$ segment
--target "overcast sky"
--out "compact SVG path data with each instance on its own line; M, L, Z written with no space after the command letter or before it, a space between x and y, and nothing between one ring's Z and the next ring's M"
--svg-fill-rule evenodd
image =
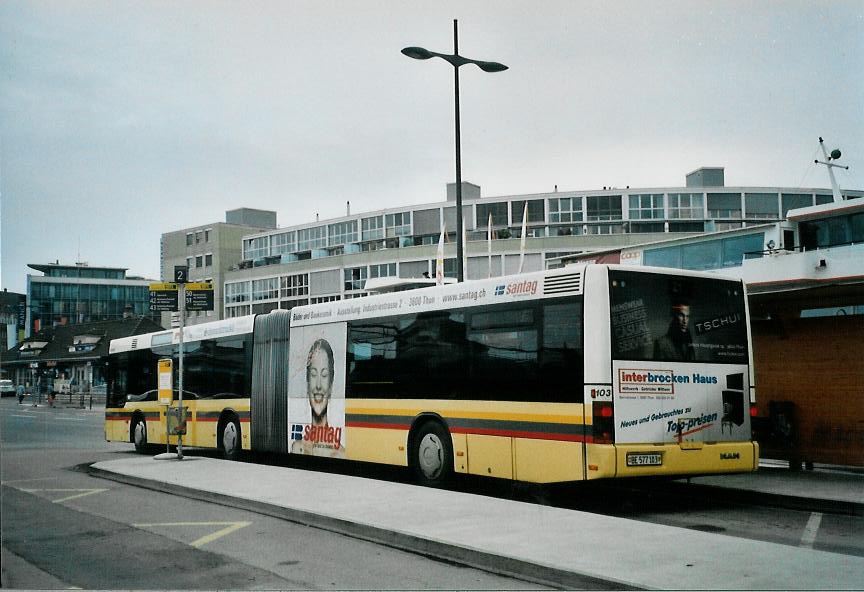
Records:
M463 179L480 185L484 196L602 188L683 186L685 174L701 166L724 166L727 185L830 187L826 170L813 164L821 134L829 148L840 147L851 170L837 173L842 188L864 189L864 1L793 2L509 1L408 2L388 1L159 2L3 0L0 4L0 194L2 205L2 286L24 293L29 263L86 261L93 265L129 267L129 274L158 278L161 233L223 220L226 209L248 207L277 210L280 227L344 214L347 199L354 213L405 204L441 201L454 176L452 67L438 59L420 63L399 53L412 44L452 54L453 19L458 18L461 55L508 64L508 72L490 74L468 66L461 70Z

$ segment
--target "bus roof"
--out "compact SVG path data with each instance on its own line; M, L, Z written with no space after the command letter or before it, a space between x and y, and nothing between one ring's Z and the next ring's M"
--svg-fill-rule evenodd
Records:
M184 327L184 341L189 342L212 338L252 333L255 315L246 316L192 325ZM109 349L109 354L142 349L149 349L154 346L179 343L179 329L173 329L128 337L112 340Z

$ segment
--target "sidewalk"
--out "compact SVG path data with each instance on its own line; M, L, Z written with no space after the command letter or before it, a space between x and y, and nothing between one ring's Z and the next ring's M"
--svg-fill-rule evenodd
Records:
M469 565L563 587L693 589L864 589L864 558L788 546L508 500L348 476L195 457L180 462L142 457L97 463L90 470L98 476L239 507ZM722 478L728 488L764 488L769 493L784 491L808 496L810 485L819 494L835 492L831 484L823 488L812 474L788 473ZM842 501L861 504L863 477L852 474L833 479ZM704 486L717 487L717 477L693 478Z

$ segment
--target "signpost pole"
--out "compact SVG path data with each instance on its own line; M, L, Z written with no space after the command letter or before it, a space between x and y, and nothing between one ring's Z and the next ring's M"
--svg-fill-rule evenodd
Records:
M179 291L178 295L179 307L179 384L178 410L177 425L181 426L184 418L183 411L184 368L184 334L185 312L185 300L186 284L182 283L178 285ZM179 461L183 459L182 440L182 430L178 429L178 435L177 456Z

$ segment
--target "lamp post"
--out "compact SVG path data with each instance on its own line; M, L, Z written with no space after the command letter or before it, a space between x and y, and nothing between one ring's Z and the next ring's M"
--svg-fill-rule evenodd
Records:
M435 57L442 58L454 67L455 103L455 147L456 169L456 201L457 223L457 282L464 282L463 255L464 251L463 238L463 225L462 202L460 109L459 90L459 67L468 64L475 64L482 70L486 72L498 72L508 69L506 65L496 62L482 61L466 58L458 54L458 22L455 18L453 22L454 40L454 54L444 54L433 52L421 47L407 47L401 50L403 54L414 59L425 60Z

